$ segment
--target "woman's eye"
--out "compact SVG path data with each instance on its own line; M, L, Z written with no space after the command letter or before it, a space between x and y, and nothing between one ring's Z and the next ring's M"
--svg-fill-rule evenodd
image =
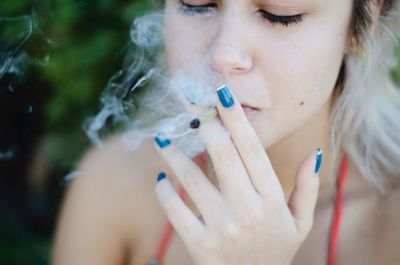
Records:
M217 6L217 5L213 3L202 5L193 5L185 3L183 0L179 0L181 13L182 12L186 15L196 15L200 14L201 15L208 14L212 13Z
M272 25L279 24L288 27L290 23L291 24L295 24L299 23L303 21L303 15L301 14L290 16L278 16L268 12L264 10L261 10L259 11L262 17L263 18L269 21Z
M262 18L268 20L272 25L279 24L287 27L291 24L295 24L299 23L303 21L303 16L302 14L290 16L281 16L275 15L264 10L259 10L260 15L261 14ZM180 5L180 9L183 14L192 16L195 15L203 15L210 14L214 11L218 4L213 3L201 5L194 5L186 3L182 0L179 0Z

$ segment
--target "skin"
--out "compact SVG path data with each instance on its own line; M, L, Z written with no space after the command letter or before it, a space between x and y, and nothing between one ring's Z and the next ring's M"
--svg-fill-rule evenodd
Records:
M225 109L216 101L223 125L217 119L201 127L201 135L206 142L210 158L202 168L215 168L219 189L210 183L207 177L173 145L160 149L150 141L133 154L124 151L119 141L111 139L102 150L90 151L79 167L80 177L74 181L63 207L55 239L53 264L146 264L153 255L167 216L176 230L164 264L325 264L330 220L331 199L334 182L327 177L331 158L327 156L328 147L329 117L334 99L334 86L349 39L347 34L351 11L351 1L277 1L222 0L210 16L188 16L179 12L178 1L166 0L166 54L171 72L184 69L190 72L193 67L182 54L199 58L204 72L216 74L219 78L208 77L215 86L227 83L236 99L234 107ZM396 225L400 218L393 215L387 199L378 197L351 163L345 190L346 202L341 228L342 239L338 251L338 264L398 264L400 260L396 247L400 237ZM280 15L293 15L306 13L303 22L286 27L269 23L256 13L261 9ZM318 177L313 173L316 147L325 150L324 162ZM177 197L175 191L179 184L185 186L190 198L185 200L187 206ZM244 113L240 105L242 101L257 107L257 112ZM156 185L154 179L161 170L169 176ZM191 5L210 4L202 0L186 0ZM222 136L216 140L213 135L223 135L223 128L229 132L232 139ZM261 235L270 235L279 230L279 235L257 237ZM360 234L366 237L360 242Z
M284 191L290 192L299 165L309 153L319 147L328 152L328 140L329 118L333 97L333 91L343 57L346 52L348 40L348 27L351 15L351 1L344 1L340 6L334 1L269 1L270 5L259 5L249 0L240 1L221 1L221 5L209 16L203 15L188 16L179 11L179 1L166 1L166 52L172 73L176 69L190 69L186 54L207 58L208 67L212 67L217 70L241 102L247 102L259 109L258 113L252 113L249 117L251 123L270 158L279 177L283 181ZM256 13L261 7L268 12L284 16L306 13L303 21L297 24L292 24L287 27L278 24L274 25ZM329 165L329 158L325 157L321 175L324 176ZM185 2L194 5L208 4L209 1L191 1Z
M302 164L297 177L296 186L287 204L281 186L261 143L239 104L226 108L220 104L216 104L222 120L231 133L231 137L225 133L222 124L215 120L209 122L200 128L200 133L205 142L219 180L219 189L215 188L201 170L174 145L161 146L157 150L173 171L200 212L203 222L199 220L181 199L168 179L161 180L155 190L160 203L175 229L182 238L195 264L286 264L290 264L297 250L311 229L319 184L319 177L314 173L316 152L309 156Z

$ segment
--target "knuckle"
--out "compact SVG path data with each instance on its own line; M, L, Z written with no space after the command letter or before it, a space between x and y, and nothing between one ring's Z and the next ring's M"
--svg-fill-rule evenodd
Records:
M244 144L245 152L251 154L258 156L261 155L265 155L265 152L263 148L259 142L254 139L258 139L257 138L249 137L247 137L251 139L245 141Z
M220 233L223 238L228 242L234 242L238 240L239 238L239 229L236 224L230 223L225 223L223 227L220 229Z
M216 244L213 243L213 241L204 237L199 237L194 240L194 245L195 243L196 248L200 249L204 251L210 252L214 250L212 249L216 249Z
M183 170L184 174L183 172L182 178L181 180L183 185L187 187L198 187L199 183L200 185L201 177L199 173L196 169L192 168L187 168Z
M236 157L235 150L232 150L228 144L224 143L216 143L215 150L216 155L219 160L225 161L229 163L235 163L236 161Z
M251 208L244 212L246 213L241 214L241 226L247 230L256 228L261 224L263 223L264 215L264 214L263 210L257 207L253 207Z

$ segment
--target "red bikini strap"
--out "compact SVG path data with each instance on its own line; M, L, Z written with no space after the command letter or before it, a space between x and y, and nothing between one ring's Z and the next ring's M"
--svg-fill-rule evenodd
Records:
M159 263L160 264L162 260L163 261L167 247L168 247L173 231L173 228L170 222L167 221L164 228L163 233L156 252L156 259ZM178 192L179 194L179 196L183 199L185 196L185 191L181 185Z
M335 265L335 255L337 247L337 243L339 232L340 222L342 214L343 206L343 196L344 186L348 168L348 155L344 154L340 165L338 178L337 179L336 194L336 198L333 218L332 220L330 238L329 252L328 261L328 265Z
M168 246L173 232L173 228L171 224L167 221L164 228L163 233L156 252L155 261L153 261L153 264L161 264L164 258L166 250ZM204 154L202 153L193 158L193 160L196 164L200 166L204 163ZM180 185L178 192L179 196L183 199L185 198L186 194L184 188Z
M331 227L330 240L328 261L328 265L335 265L335 255L337 243L339 229L343 206L343 192L345 180L347 174L348 164L348 158L346 154L345 154L342 159L337 180L337 192L336 196L335 209L334 213ZM164 258L165 253L169 243L173 230L172 226L168 221L165 226L163 234L157 249L156 256L156 260L154 264L161 264ZM199 155L194 158L194 161L199 165L203 163L204 157ZM181 198L184 198L186 194L182 186L181 185L178 192Z

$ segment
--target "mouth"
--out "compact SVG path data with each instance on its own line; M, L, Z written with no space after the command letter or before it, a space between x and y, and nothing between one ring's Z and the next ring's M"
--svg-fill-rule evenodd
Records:
M244 111L247 112L252 112L259 111L259 108L251 106L245 103L242 103L241 105Z

